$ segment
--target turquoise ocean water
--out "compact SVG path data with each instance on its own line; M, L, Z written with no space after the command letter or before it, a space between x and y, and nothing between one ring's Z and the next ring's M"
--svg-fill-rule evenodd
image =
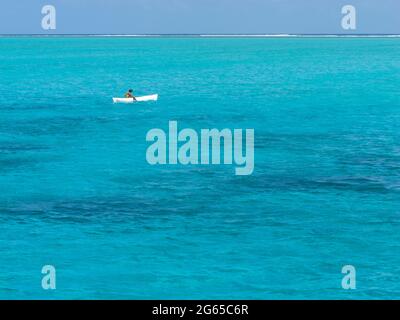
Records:
M333 299L400 298L400 40L383 38L286 38L278 39L256 38L225 39L195 38L0 38L0 298L90 299L105 298L176 298ZM146 161L146 133L153 128L167 129L169 120L177 120L179 128L255 128L255 170L252 176L235 176L233 166L150 166ZM112 105L111 97L121 95L131 86L137 95L159 93L160 101L133 105ZM49 263L57 269L57 290L48 292L41 288L41 268ZM341 289L342 265L355 265L357 272L357 290Z

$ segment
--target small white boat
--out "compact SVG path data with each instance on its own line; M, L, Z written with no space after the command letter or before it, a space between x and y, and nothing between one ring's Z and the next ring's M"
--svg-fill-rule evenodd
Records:
M157 101L158 99L158 94L152 94L154 95L149 95L145 96L135 97L135 99L131 98L113 98L113 102L116 103L132 103L136 102L153 101Z

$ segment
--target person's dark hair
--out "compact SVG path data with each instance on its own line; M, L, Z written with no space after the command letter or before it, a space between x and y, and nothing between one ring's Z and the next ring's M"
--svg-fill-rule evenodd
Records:
M129 89L130 94L132 92L134 91L131 89Z

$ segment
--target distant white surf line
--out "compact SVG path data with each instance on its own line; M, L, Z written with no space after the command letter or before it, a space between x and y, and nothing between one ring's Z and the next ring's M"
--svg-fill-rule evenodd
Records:
M130 38L172 38L176 37L193 38L297 38L295 37L302 38L400 38L400 34L0 34L0 37L89 37Z
M210 35L204 34L206 35L198 35L201 37L228 37L236 38L234 37L241 38L276 38L274 37L281 38L279 37L285 38L290 37L313 38L334 38L338 37L363 38L367 37L370 38L382 38L386 37L390 38L394 37L395 38L400 37L400 35L370 35L364 34L366 35L360 34L325 34L321 35L315 34L256 34L236 35L232 35L228 34L224 35Z

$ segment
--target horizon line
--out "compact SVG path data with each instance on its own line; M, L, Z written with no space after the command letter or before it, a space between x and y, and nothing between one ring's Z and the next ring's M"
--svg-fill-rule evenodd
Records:
M47 34L33 33L31 34L0 34L0 37L86 37L155 37L266 37L314 37L400 37L400 34L394 34L390 33L386 34L371 34L367 33L339 34L331 33L333 34L324 33L320 34L316 33L292 33L274 33L270 34L256 33L243 34L229 33L224 33L220 34L214 33L193 33L184 34L186 33L168 34L133 34L113 33L109 34L97 33L93 34L89 33L85 34L63 33L57 34Z

